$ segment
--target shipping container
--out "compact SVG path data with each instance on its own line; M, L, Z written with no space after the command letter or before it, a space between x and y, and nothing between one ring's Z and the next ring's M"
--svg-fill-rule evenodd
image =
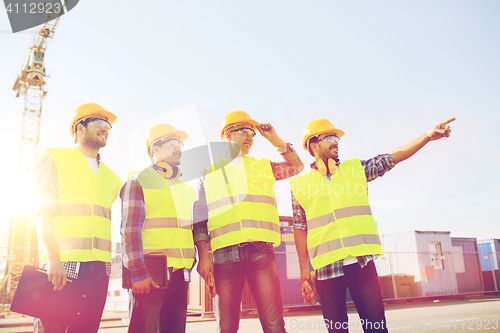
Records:
M484 290L481 271L477 242L476 238L463 238L451 237L453 250L452 258L454 271L456 275L458 292L461 293L478 292Z
M500 243L500 239L488 239L486 240L481 240L477 241L478 247L480 254L480 259L481 267L482 271L492 271L492 265L494 266L494 270L499 270L499 261Z
M483 240L477 241L479 253L480 262L482 273L484 288L485 291L498 291L500 286L500 272L499 268L500 254L500 239L487 239Z
M383 291L384 295L392 295L396 298L407 297L398 294L398 287L404 295L418 293L414 296L425 296L457 294L457 280L451 262L452 247L450 233L446 231L409 231L400 233L381 236L382 248L385 254L375 261L379 276L391 276L393 291ZM404 283L397 281L404 276ZM402 284L407 285L402 288Z

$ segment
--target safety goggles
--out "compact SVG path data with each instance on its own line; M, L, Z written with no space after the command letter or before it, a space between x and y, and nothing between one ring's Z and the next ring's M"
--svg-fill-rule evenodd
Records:
M325 141L333 143L338 143L340 140L340 138L334 135L331 135L324 137L318 140L321 141Z
M177 147L181 148L184 146L183 142L177 139L167 139L167 140L159 142L154 145L156 145L160 146L166 144L169 146L173 147Z
M238 129L237 129L230 131L231 133L236 132L239 134L246 134L248 136L253 137L257 134L256 133L254 130L247 128L240 128Z
M107 128L109 132L109 129L110 131L112 127L110 123L105 120L98 118L90 118L83 121L81 122L85 124L90 124L96 126L100 128Z

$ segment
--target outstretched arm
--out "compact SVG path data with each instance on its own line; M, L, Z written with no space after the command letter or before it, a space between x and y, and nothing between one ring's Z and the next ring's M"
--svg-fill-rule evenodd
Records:
M415 139L404 145L392 151L390 155L394 162L396 164L412 156L419 150L429 142L440 139L444 137L449 137L451 132L451 128L447 125L457 118L452 118L435 126Z

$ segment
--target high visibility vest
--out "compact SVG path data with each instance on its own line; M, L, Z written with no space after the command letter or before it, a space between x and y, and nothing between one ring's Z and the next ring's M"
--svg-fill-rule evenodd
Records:
M167 258L167 266L177 268L186 268L191 269L194 263L195 251L192 229L192 205L196 197L196 191L190 186L177 179L171 179L172 184L155 170L150 167L145 169L137 176L137 180L142 188L144 196L146 214L144 227L142 231L143 254L164 254Z
M243 156L237 169L233 163L223 160L211 166L204 183L208 208L208 225L211 241L211 249L215 250L244 242L257 241L272 242L276 248L280 243L280 231L279 218L274 190L275 178L272 171L270 161L266 159L259 160L251 157Z
M355 159L341 163L329 183L317 170L312 169L304 175L297 177L290 182L292 193L305 211L307 220L307 244L310 260L315 270L350 256L381 255L382 251L381 243L368 201L366 179L364 170L359 160Z
M75 261L79 262L98 261L111 262L111 208L122 186L121 179L101 161L96 175L79 149L75 148L66 148L64 149L47 149L46 153L51 156L56 166L58 177L59 197L57 210L54 219L55 237L59 251L61 261ZM41 259L42 263L46 263L47 259L44 254Z

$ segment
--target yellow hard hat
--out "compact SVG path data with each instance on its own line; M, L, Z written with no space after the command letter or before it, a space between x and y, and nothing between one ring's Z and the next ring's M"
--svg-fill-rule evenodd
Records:
M159 124L154 126L149 130L146 143L147 147L147 153L149 157L152 157L151 148L155 143L163 139L169 138L173 138L177 137L183 143L188 137L187 133L175 129L172 125L168 124Z
M341 130L335 128L333 124L329 121L325 119L317 119L307 124L303 132L303 148L307 151L309 151L309 145L308 147L309 140L313 137L323 134L328 133L335 134L338 138L342 137L345 133Z
M235 126L242 123L246 123L250 124L253 128L251 129L256 129L256 128L261 125L256 121L251 118L246 112L242 111L233 111L225 116L221 124L221 131L220 133L221 139L225 140L224 139L224 135L226 131L229 127Z
M106 120L109 124L113 124L117 117L113 113L106 111L103 107L98 104L94 103L87 103L81 105L74 111L73 118L70 128L70 132L73 138L74 137L75 131L76 126L79 122L88 118L98 118Z

